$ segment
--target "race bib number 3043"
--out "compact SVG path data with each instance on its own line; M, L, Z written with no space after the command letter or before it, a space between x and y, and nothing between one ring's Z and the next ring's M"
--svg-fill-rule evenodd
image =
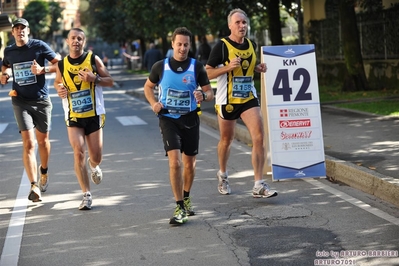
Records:
M73 112L78 113L84 113L93 110L93 104L91 95L89 89L71 93L70 101Z

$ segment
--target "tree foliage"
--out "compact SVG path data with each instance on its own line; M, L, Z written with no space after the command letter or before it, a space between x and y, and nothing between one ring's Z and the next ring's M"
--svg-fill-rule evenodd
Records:
M53 37L53 34L61 29L60 21L62 20L62 11L65 9L61 8L61 7L58 2L57 2L52 1L48 3L49 5L49 15L50 19L49 30L47 34L47 39L49 39Z
M52 36L53 32L59 30L60 26L58 20L62 17L61 13L63 9L58 5L60 4L55 2L35 1L30 1L26 7L24 11L23 16L29 22L30 32L32 37L38 39L42 39L49 42Z
M26 7L23 14L23 17L28 20L31 34L33 38L42 39L46 38L46 34L49 30L49 22L47 14L49 13L49 6L47 2L41 1L31 1Z
M232 0L228 1L222 0L189 1L167 0L155 0L151 1L133 0L90 0L90 7L82 17L86 17L83 20L92 27L96 27L97 36L101 36L104 40L110 42L114 41L123 42L131 38L148 40L165 36L172 32L176 27L185 26L197 35L212 34L216 36L224 36L229 34L227 26L227 16L229 11L234 8L240 8L247 12L250 17L255 16L264 17L266 11L264 7L259 5L251 0ZM262 0L267 2L270 0ZM271 0L275 2L279 0Z

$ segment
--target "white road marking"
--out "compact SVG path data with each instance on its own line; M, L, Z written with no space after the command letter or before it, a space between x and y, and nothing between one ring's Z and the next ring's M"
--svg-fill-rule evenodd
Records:
M352 204L357 207L362 209L395 225L399 226L399 218L397 218L386 213L363 202L362 201L351 196L334 188L313 179L302 179L305 181L332 194Z
M0 123L0 134L3 133L3 132L6 128L8 124L9 123Z
M28 202L28 194L30 190L30 184L29 179L25 170L24 171L21 180L18 192L14 206L12 212L7 232L5 239L3 250L0 259L0 266L17 266L19 257L20 249L21 245L26 213ZM37 155L38 146L36 142L35 149L35 155Z
M24 225L25 223L25 218L28 202L27 196L30 189L29 181L27 183L28 178L25 171L24 172L21 181L16 200L13 208L3 249L0 259L0 266L17 266L18 262L21 244Z
M119 116L121 117L116 117L116 118L123 126L140 125L146 125L147 123L143 120L137 116Z
M10 220L7 233L4 244L2 253L0 259L0 266L17 266L18 262L26 213L28 202L27 196L30 188L29 182L25 182L28 178L25 171L24 171ZM322 183L322 182L312 179L302 179L305 181L330 193L366 211L391 223L399 226L399 219L390 215L340 191ZM147 124L146 122L136 116L124 117L116 117L122 124L127 123L127 125L140 125ZM251 154L251 148L233 143L232 147L247 154ZM220 135L203 127L200 127L200 131L218 140Z

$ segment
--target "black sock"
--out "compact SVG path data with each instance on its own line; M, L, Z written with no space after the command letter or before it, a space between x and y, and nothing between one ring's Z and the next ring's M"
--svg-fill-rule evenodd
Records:
M37 185L37 182L31 182L31 185Z
M191 192L184 191L184 198L188 198L190 193Z
M40 167L40 170L41 174L47 174L48 170L48 168L44 169L45 168Z
M183 200L179 201L176 201L176 203L178 206L179 204L181 208L184 209L184 204Z

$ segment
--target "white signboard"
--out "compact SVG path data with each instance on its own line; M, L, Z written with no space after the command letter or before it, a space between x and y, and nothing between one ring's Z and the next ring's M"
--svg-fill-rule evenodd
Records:
M266 95L267 111L272 174L273 180L314 177L326 177L326 171L321 117L317 73L314 45L294 45L290 46L262 46L262 61L266 63L268 68L265 74L265 92L261 95Z

